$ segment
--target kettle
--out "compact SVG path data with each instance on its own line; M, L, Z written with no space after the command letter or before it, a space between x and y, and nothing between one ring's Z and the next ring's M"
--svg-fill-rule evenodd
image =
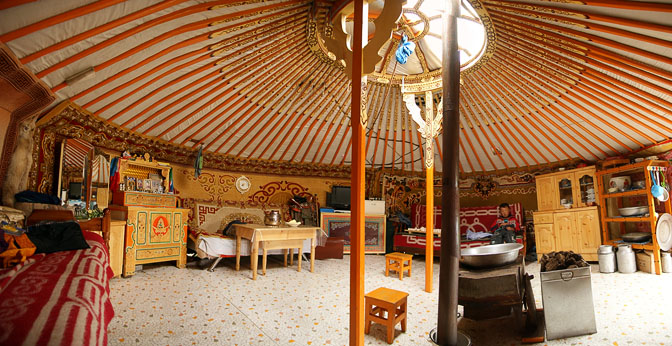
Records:
M265 217L264 221L265 225L270 226L278 226L280 223L280 215L279 211L275 210L265 211Z

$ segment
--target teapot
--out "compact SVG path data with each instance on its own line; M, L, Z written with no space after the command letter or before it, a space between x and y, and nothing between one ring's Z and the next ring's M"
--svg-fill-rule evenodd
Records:
M264 221L265 225L270 226L278 226L280 223L280 215L279 211L275 210L265 211L265 217Z

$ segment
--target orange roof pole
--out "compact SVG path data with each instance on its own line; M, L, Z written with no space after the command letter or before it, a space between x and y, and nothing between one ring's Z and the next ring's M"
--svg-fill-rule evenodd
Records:
M354 0L354 24L352 62L351 124L352 128L351 175L351 232L350 239L351 243L350 260L350 309L349 342L350 346L359 346L364 345L364 320L365 316L364 305L364 279L365 269L364 244L365 240L364 236L365 216L364 204L365 194L365 159L366 155L364 139L365 131L366 113L362 114L362 87L366 82L366 77L362 74L363 54L363 46L366 42L368 28L363 20L368 16L368 1L362 0Z

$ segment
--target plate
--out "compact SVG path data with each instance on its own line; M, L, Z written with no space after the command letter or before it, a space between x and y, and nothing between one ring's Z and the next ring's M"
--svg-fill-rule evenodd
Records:
M661 215L657 222L656 229L656 236L661 250L666 251L670 250L672 247L672 214L666 213Z
M235 184L236 189L241 193L241 194L246 192L249 191L250 187L251 187L250 180L245 176L241 176L236 179Z

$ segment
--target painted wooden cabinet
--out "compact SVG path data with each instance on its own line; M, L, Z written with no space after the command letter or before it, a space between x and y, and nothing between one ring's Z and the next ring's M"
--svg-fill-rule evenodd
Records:
M187 222L188 209L178 208L160 208L111 206L113 219L125 219L126 223L124 247L123 277L135 275L135 265L176 260L177 268L185 268L186 262Z
M146 154L142 157L119 160L119 172L121 179L119 185L115 187L113 198L114 205L108 207L112 212L112 219L125 221L123 256L123 277L134 275L136 265L174 260L179 268L184 268L186 264L186 253L188 209L177 208L178 198L170 192L170 166L153 160Z
M591 261L597 261L597 250L601 243L601 235L599 213L596 204L596 174L594 166L575 169L537 176L536 180L538 211L534 213L536 246L539 258L544 254L554 251L572 251L582 254L585 259Z

